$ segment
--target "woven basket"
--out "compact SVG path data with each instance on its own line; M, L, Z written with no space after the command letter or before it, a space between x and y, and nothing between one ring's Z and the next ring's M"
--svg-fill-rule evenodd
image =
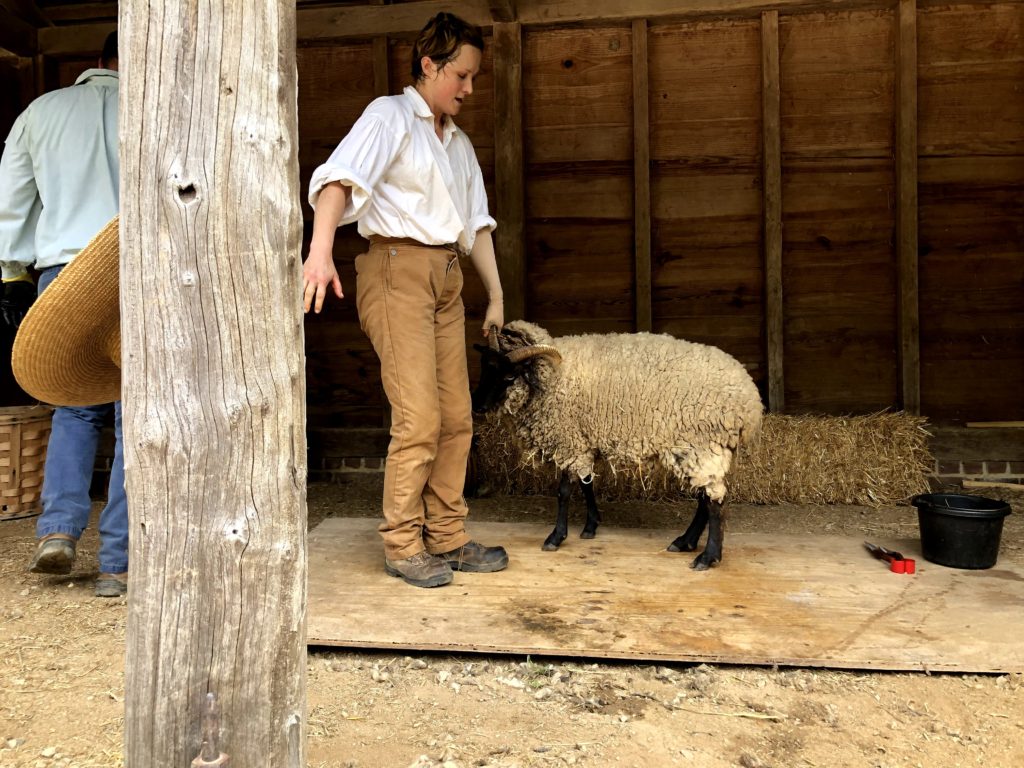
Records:
M46 449L51 429L52 410L47 406L27 406L0 407L0 521L38 515L41 511L41 495Z

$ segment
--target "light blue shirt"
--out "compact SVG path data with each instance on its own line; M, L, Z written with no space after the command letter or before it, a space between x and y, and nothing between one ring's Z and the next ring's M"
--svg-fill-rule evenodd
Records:
M48 93L34 100L15 122L7 138L0 164L0 266L4 280L22 276L30 264L39 269L68 263L119 211L118 99L118 72L105 69L88 69L80 75L73 86Z

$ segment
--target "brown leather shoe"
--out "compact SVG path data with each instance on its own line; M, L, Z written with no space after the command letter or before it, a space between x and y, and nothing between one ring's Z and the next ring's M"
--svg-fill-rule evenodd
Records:
M393 560L385 558L385 571L390 575L403 578L406 582L414 586L428 588L448 585L453 579L452 569L443 558L422 551L408 558Z
M471 540L461 547L438 556L447 561L452 570L483 573L500 571L506 568L508 564L508 556L506 550L502 547L487 547Z
M65 575L71 572L76 556L76 541L72 536L62 533L55 533L44 536L40 540L35 555L30 565L29 570L34 573Z
M121 597L127 594L127 572L121 573L103 573L99 574L95 583L95 595L98 597L112 598Z

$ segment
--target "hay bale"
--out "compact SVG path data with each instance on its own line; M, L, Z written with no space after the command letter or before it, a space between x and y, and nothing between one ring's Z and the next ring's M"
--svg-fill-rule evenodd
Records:
M884 505L906 503L913 495L929 491L927 476L933 468L924 418L900 412L883 412L869 415L840 417L765 415L760 441L742 451L728 480L729 500L750 503L792 503ZM475 485L502 493L553 495L560 475L554 465L523 449L503 417L495 415L479 426L474 443ZM656 501L691 498L692 492L680 490L659 465L614 466L599 458L596 470L595 492L600 499L611 501L643 500Z

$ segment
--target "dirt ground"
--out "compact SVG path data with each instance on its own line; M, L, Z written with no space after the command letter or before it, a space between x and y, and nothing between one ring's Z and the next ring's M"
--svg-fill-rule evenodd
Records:
M308 765L345 768L441 768L555 766L740 766L750 768L802 766L945 767L977 765L998 768L1024 765L1024 675L931 675L729 666L592 663L587 660L426 654L410 656L311 648L308 663ZM123 732L125 600L101 600L92 596L97 540L93 530L80 543L79 567L70 577L41 577L25 571L34 547L34 519L0 522L0 768L120 767ZM918 533L914 508L733 506L728 530L908 537ZM336 485L311 486L308 493L310 527L328 516L376 516L381 476L369 473ZM538 497L492 497L471 501L474 519L539 522L553 519L554 499ZM678 510L666 504L604 504L605 525L679 528ZM1010 498L1016 513L1006 520L1000 559L1024 560L1024 497ZM581 510L575 509L572 526L578 529Z

